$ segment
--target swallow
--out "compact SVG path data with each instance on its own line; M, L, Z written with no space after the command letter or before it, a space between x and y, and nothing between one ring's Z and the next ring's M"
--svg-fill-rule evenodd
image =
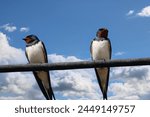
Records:
M27 43L26 44L25 54L29 63L48 63L48 61L46 49L44 43L41 41L40 41L38 37L34 35L30 35L26 36L23 40ZM50 75L48 70L46 71L33 71L34 76L43 94L47 100L51 100L54 99L55 101L55 97L51 86Z
M98 30L96 34L96 39L95 37L91 43L90 47L90 51L93 62L95 60L110 60L111 58L112 49L111 47L111 43L108 37L108 30L105 28L102 28L98 29ZM107 99L107 92L108 88L109 76L110 68L108 67L101 67L99 68L95 68L95 71L99 86L102 92L103 96L103 100Z

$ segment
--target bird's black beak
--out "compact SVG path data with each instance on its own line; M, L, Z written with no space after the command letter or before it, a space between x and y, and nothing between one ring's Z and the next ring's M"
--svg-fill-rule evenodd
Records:
M21 39L25 41L27 39L25 38Z

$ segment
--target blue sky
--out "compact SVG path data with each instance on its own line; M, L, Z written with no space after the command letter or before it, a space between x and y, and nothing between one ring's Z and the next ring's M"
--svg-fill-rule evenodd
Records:
M61 54L66 56L73 55L83 59L87 59L90 58L89 47L91 40L95 37L95 33L98 28L105 27L109 29L109 37L112 43L113 53L113 58L124 58L145 57L149 57L150 29L149 24L150 18L137 16L137 13L141 11L145 7L149 5L147 0L138 1L134 0L133 1L129 0L124 1L114 0L116 1L100 0L46 0L44 1L40 0L22 1L18 0L10 1L6 0L2 0L0 6L1 7L0 14L0 26L10 23L10 26L16 26L18 29L10 33L11 32L4 31L1 27L0 31L6 33L10 38L10 44L16 47L21 48L25 47L24 43L21 39L25 36L29 34L36 34L45 43L48 53L54 53ZM28 27L29 31L25 33L20 33L19 30L20 27ZM119 57L114 54L119 52L125 53ZM130 10L134 10L134 13L130 15L126 15ZM136 4L132 3L136 2Z
M24 52L25 48L25 42L21 39L30 34L35 34L45 43L48 54L49 62L58 62L88 60L90 60L90 54L89 50L90 44L98 28L105 27L109 29L109 37L112 44L112 59L132 58L149 57L150 43L150 6L149 1L145 0L138 1L136 0L123 0L125 1L117 0L52 0L28 0L24 1L16 0L1 0L0 9L0 56L1 54L0 64L22 64L27 62ZM97 83L94 71L93 69L86 69L83 70L57 71L51 72L52 85L57 99L103 99ZM110 81L108 93L109 99L150 99L150 68L146 66L144 67L111 68ZM0 82L0 99L44 99L43 95L40 92L33 76L31 73L22 73L17 73L0 74L3 78Z

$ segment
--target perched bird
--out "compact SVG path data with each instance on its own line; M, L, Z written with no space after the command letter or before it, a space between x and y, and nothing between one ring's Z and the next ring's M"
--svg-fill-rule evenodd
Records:
M31 63L48 63L47 54L45 47L43 42L39 40L37 36L33 35L29 35L27 36L23 39L26 43L26 49L25 53L27 58L30 64ZM33 71L33 73L38 84L43 94L47 100L52 100L52 97L55 101L55 97L51 86L50 75L48 70L46 71Z
M103 61L111 59L111 54L112 52L111 47L111 43L109 39L108 38L108 30L106 28L102 28L97 31L96 37L91 43L90 49L92 60L105 60ZM102 67L100 68L95 68L95 70L98 82L103 95L103 99L106 99L107 101L107 91L108 87L109 77L110 68L108 67Z

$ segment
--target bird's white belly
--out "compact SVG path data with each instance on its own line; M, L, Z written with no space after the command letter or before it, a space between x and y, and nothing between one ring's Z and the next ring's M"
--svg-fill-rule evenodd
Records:
M93 60L104 60L102 59L108 60L110 57L109 42L105 40L101 41L93 41L92 50L92 56Z
M45 61L44 58L44 54L42 48L42 46L41 42L38 43L32 46L27 47L26 49L28 58L31 64L32 63L43 63Z

